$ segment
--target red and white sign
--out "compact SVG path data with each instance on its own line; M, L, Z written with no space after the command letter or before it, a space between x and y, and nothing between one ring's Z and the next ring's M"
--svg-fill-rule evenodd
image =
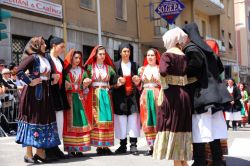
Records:
M62 5L50 2L46 0L0 0L0 4L1 4L13 7L30 11L46 15L59 18L62 18Z

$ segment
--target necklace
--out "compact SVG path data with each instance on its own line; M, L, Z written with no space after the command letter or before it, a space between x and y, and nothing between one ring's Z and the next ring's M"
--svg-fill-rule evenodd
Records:
M79 75L78 68L77 66L76 68L72 69L72 73L74 78L74 82L77 82L78 80Z
M96 64L96 67L98 71L95 75L96 75L96 79L101 80L102 80L102 77L103 79L105 75L105 71L104 68L105 70L105 65L103 64Z

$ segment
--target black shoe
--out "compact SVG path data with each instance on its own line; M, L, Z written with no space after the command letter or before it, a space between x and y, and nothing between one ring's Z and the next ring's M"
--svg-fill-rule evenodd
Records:
M130 153L134 155L139 155L139 153L137 149L137 147L133 146L130 148Z
M103 150L105 155L112 155L113 153L108 147L104 147Z
M81 152L76 152L76 156L79 157L84 157L83 153Z
M222 161L213 161L211 166L226 166L226 162L225 162L221 160Z
M44 159L39 156L40 155L35 154L33 158L33 160L37 162L40 161L43 163L48 163L52 162L52 160L47 158L44 158Z
M104 149L101 147L97 147L96 152L97 150L97 155L104 155L105 153Z
M70 152L70 154L69 155L73 157L84 157L84 154L81 152Z
M26 156L24 156L24 162L27 163L39 163L32 158L29 158Z
M55 156L59 159L66 159L69 157L63 153L59 148L58 146L53 149L54 153Z
M225 166L226 166L226 160L222 160L222 165Z
M127 153L127 149L126 146L120 146L115 152L115 154L123 154Z
M153 150L149 150L145 152L144 155L145 156L151 156L153 154Z
M206 163L202 163L204 164L194 162L191 166L207 166L207 164Z
M58 161L59 157L57 157L57 151L55 151L55 148L48 148L50 149L45 149L45 154L47 159L51 161Z

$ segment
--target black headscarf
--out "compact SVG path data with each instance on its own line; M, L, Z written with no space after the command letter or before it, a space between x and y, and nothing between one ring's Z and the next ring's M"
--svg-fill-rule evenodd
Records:
M130 58L129 56L130 61L133 61L133 46L131 44L127 43L123 43L119 45L119 51L118 49L120 55L121 53L124 48L128 48L130 51Z
M47 47L47 50L50 50L52 48L53 44L58 45L65 42L64 41L62 38L61 38L54 36L51 35L48 39L46 43Z
M123 43L119 45L119 53L121 53L124 48L128 48L131 52L131 44L127 43Z
M206 43L202 38L200 35L197 24L193 22L188 24L187 24L182 27L184 28L182 28L184 32L188 34L188 36L193 43L195 44L201 49L205 52L209 53L213 53L213 51Z

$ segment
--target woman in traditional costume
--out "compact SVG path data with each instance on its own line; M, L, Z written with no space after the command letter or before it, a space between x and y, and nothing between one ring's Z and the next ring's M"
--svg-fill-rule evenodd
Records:
M23 62L19 66L17 70L17 74L18 78L26 83L21 94L19 109L18 125L18 129L16 138L16 142L22 145L27 148L26 154L24 157L24 161L28 163L32 163L40 161L43 162L47 162L49 161L46 157L44 149L54 147L60 145L60 140L58 134L55 113L53 109L53 99L51 93L51 86L50 75L51 67L49 61L45 57L45 51L46 45L42 37L33 37L28 43L25 48L23 56ZM33 157L32 148L33 147L37 148L36 154ZM29 69L29 76L24 72ZM55 78L53 84L57 83ZM52 75L53 78L56 75Z
M83 69L82 64L82 59L83 59L81 51L76 51L72 48L67 55L64 61L64 65L66 72L66 90L68 101L70 105L70 109L64 111L64 121L63 134L64 150L66 151L75 157L81 157L83 156L82 152L89 151L90 149L90 133L91 129L90 120L90 114L88 114L85 106L84 93L84 89L86 89L88 85L83 83L83 79L88 78L87 72Z
M152 155L153 151L153 147L155 139L157 133L156 126L156 110L160 87L160 75L159 70L160 54L158 50L152 48L147 51L147 55L145 59L144 58L144 63L142 67L139 68L139 74L141 82L142 94L141 92L140 103L140 115L141 119L142 129L144 132L146 137L147 143L150 149L143 155L147 156Z
M186 72L187 66L187 60L185 55L182 51L180 45L187 40L187 35L180 28L176 27L177 28L172 29L165 33L163 37L164 45L167 50L166 52L162 54L159 67L161 77L165 77L164 78L168 85L168 87L163 87L165 88L159 97L162 99L162 102L158 102L159 106L157 113L157 129L158 131L154 145L153 158L158 159L163 159L174 160L174 166L187 166L187 160L192 160L192 136L191 132L192 126L191 122L192 117L191 106L191 101L188 93L184 86L188 84Z
M97 147L97 155L108 155L113 154L109 148L109 147L114 145L114 125L113 108L111 99L110 90L109 92L111 86L116 85L117 81L115 77L114 65L110 57L103 46L96 46L92 51L89 57L84 66L87 68L88 75L90 79L83 80L87 83L91 83L89 93L87 99L87 108L88 112L92 114L91 123L93 127L91 131L91 145Z
M241 99L242 106L241 113L242 118L241 122L239 122L238 126L241 127L242 127L241 124L242 124L244 128L247 122L248 116L247 118L248 114L248 108L247 104L248 100L248 94L246 90L245 89L245 85L242 83L239 84L239 90L240 88L242 98Z
M52 85L51 87L51 91L54 101L54 108L56 115L56 119L59 137L62 141L63 129L63 111L69 109L69 105L67 99L65 87L65 83L66 75L63 61L60 57L64 52L65 48L65 44L63 39L55 36L50 36L48 40L47 41L47 48L49 52L50 53L46 54L46 57L49 61L51 66L52 72L53 73L57 75L56 79L58 80L57 84ZM46 149L46 155L47 157L55 159L55 160L60 159L65 159L66 157L62 151L60 150L58 146L52 148Z

